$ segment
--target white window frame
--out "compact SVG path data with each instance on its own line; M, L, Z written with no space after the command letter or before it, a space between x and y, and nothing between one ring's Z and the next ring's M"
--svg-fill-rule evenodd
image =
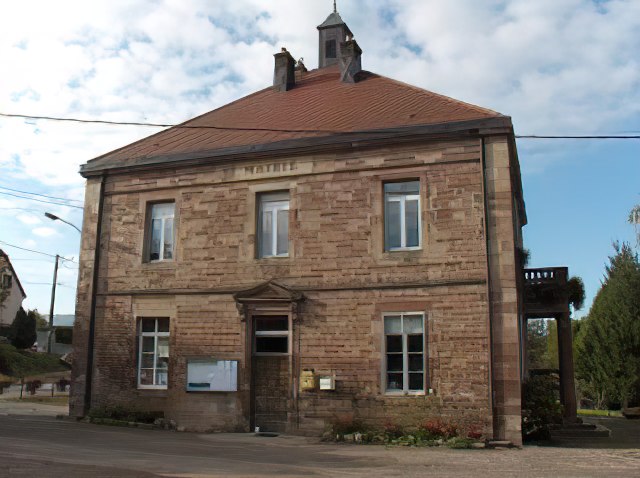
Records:
M390 252L408 250L418 250L422 249L422 215L420 191L420 180L415 180L401 181L397 183L408 182L418 182L419 191L418 194L411 194L399 192L392 192L388 193L383 189L384 201L384 225L385 233L384 241L385 251ZM401 245L398 247L389 247L387 243L388 239L387 232L387 218L388 210L387 206L388 202L400 202L400 238ZM417 217L418 239L418 246L406 246L406 201L417 201ZM384 183L387 184L394 184L392 183Z
M264 193L259 195L258 234L258 252L259 258L282 257L289 257L289 233L287 236L287 252L278 254L278 213L281 211L287 211L287 230L290 226L288 215L290 208L290 199L270 199L270 197L282 197L289 192L283 192L281 193ZM270 212L272 221L270 234L271 238L271 251L265 251L262 243L264 215L265 212Z
M167 384L155 384L158 358L158 338L170 336L170 332L158 332L158 322L160 319L165 320L169 320L169 325L171 322L168 317L140 317L138 320L138 347L137 386L140 389L167 389L168 385L169 367L167 367ZM143 337L154 337L154 353L153 380L154 384L141 384L141 378L143 351ZM150 321L154 320L154 332L143 332L143 321Z
M149 211L147 246L147 260L152 263L161 262L169 262L175 260L175 230L176 226L175 219L175 202L171 201L165 202L158 202L150 204ZM159 259L151 259L153 238L153 220L161 220L160 235L160 244ZM171 258L164 258L165 226L165 220L172 219L172 239ZM172 208L171 213L160 211L155 216L154 214L155 209L163 206L171 206Z
M426 321L426 315L424 311L404 311L402 312L386 312L382 314L383 324L382 322L383 340L383 355L382 388L385 395L397 396L414 395L425 395L427 390L428 374ZM423 377L422 390L409 390L409 365L408 334L402 330L401 334L387 334L385 330L385 319L388 317L401 317L401 324L404 324L404 316L419 315L422 317L422 338L423 342L422 347L422 368ZM388 335L402 335L403 375L403 390L388 390L387 385L388 377L387 352L387 341L386 339Z

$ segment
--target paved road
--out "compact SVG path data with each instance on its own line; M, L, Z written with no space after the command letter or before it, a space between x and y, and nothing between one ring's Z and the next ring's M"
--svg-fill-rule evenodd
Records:
M476 477L491 474L504 477L640 477L640 448L594 449L527 447L522 450L468 450L387 448L380 446L365 446L322 444L315 440L296 437L261 438L248 434L215 434L207 435L100 426L40 416L0 415L0 477L24 477L45 476L53 478L85 477L98 478L117 477L121 478L166 476L179 477L345 477Z

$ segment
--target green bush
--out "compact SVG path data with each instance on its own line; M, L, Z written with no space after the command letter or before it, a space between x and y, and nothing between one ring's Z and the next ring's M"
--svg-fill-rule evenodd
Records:
M11 377L20 378L27 376L45 373L64 371L69 370L69 365L64 362L57 356L44 353L33 352L25 350L17 350L14 346L7 344L0 344L0 373Z
M549 375L532 376L524 385L522 417L522 425L523 437L526 441L535 440L544 440L549 439L551 427L555 424L561 424L563 408L559 401L559 385L556 377Z
M21 307L18 311L11 327L10 338L12 345L18 349L27 349L34 345L37 338L36 331L36 318L32 311L28 313Z

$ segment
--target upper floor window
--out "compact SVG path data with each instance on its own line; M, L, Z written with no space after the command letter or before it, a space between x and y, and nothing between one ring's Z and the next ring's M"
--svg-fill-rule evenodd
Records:
M151 205L149 229L148 234L148 261L158 261L173 260L174 256L174 217L175 205L172 201L171 203L158 203Z
M418 180L388 183L384 184L384 214L385 236L385 250L390 251L408 249L417 249L421 247L420 183Z
M138 369L138 384L139 388L167 388L168 381L169 355L169 318L143 318L139 320L139 346Z
M289 244L289 192L278 192L261 194L258 198L258 257L284 257L288 256Z
M425 392L425 347L424 324L424 313L394 313L384 315L385 351L385 379L387 392Z
M4 274L6 275L2 275L2 288L5 289L10 289L12 286L12 276L8 274Z

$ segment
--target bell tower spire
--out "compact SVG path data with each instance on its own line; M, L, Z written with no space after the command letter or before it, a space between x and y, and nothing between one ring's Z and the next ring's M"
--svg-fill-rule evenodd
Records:
M317 27L319 31L319 68L337 64L341 55L341 44L353 37L353 33L342 19L337 11L337 7L336 0L333 1L333 11L322 24Z

